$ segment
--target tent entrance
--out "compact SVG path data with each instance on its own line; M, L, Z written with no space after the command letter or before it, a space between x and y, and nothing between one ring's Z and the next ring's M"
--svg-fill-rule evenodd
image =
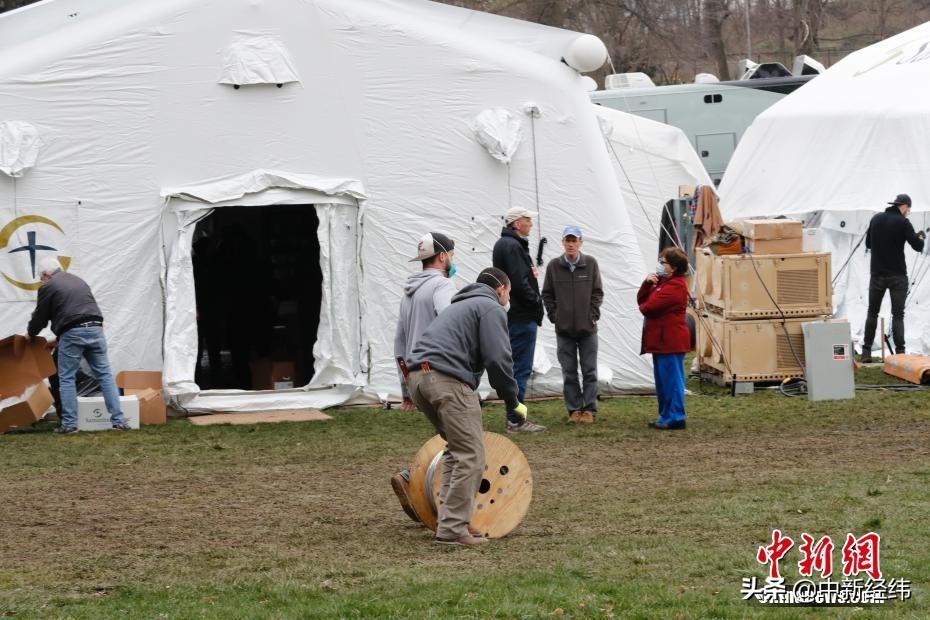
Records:
M227 206L215 210L196 225L192 242L192 259L197 311L198 346L194 380L203 389L270 390L304 386L312 380L314 373L314 346L317 341L323 295L323 276L320 264L319 215L313 205L275 205L271 206Z

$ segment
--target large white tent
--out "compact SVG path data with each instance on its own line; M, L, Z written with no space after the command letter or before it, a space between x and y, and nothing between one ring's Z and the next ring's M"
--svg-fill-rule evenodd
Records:
M657 254L663 206L679 194L679 186L713 185L701 161L684 132L679 128L596 104L596 110L621 190L625 208L630 218L645 261L650 265Z
M783 215L803 217L809 226L818 226L823 229L824 249L833 252L836 315L850 319L855 342L861 342L868 299L869 261L862 239L872 215L900 193L909 193L914 203L910 219L916 229L930 230L930 107L927 85L930 81L930 23L924 24L847 56L809 84L775 104L756 119L739 144L720 187L722 210L726 218ZM906 310L907 350L930 354L930 281L924 277L930 267L930 256L918 254L905 247L911 284ZM881 315L890 319L890 301L887 297Z
M0 332L21 333L34 305L36 280L30 256L54 251L69 268L90 282L104 313L114 369L162 369L168 395L191 411L276 409L395 399L399 390L392 352L393 330L403 282L413 266L407 261L422 233L443 230L455 238L459 288L489 264L504 212L513 204L540 210L540 233L551 240L545 258L557 256L561 227L576 223L587 230L585 249L601 260L605 291L599 362L602 387L610 391L652 388L649 361L638 355L641 323L634 296L645 268L582 76L562 59L586 52L578 34L419 0L164 0L48 0L0 16L0 189ZM306 234L319 245L322 299L312 382L298 389L274 392L202 391L195 382L198 342L191 248L196 223L228 206L269 207L302 204L316 211L320 225ZM555 394L562 390L549 323L542 329L530 394ZM478 142L479 117L490 120Z

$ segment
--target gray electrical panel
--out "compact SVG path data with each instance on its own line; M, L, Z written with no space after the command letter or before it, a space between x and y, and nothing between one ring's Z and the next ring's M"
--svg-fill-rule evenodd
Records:
M815 321L802 324L802 330L804 335L805 367L808 395L810 401L853 399L855 395L855 389L853 363L853 352L849 322L844 321Z

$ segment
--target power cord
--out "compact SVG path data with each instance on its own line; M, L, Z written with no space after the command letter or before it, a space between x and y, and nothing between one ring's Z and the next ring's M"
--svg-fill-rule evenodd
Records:
M787 322L787 318L783 311L778 304L765 283L758 270L753 254L751 252L747 253L751 261L755 273L767 295L781 316L781 325L785 335L788 344L794 358L802 372L802 380L806 380L805 366L802 362L794 347L794 345L786 326Z

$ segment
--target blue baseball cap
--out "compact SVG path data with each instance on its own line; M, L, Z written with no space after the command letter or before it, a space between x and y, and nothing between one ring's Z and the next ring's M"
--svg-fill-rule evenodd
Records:
M573 236L579 239L583 238L582 237L582 232L579 226L566 226L563 230L562 238Z

